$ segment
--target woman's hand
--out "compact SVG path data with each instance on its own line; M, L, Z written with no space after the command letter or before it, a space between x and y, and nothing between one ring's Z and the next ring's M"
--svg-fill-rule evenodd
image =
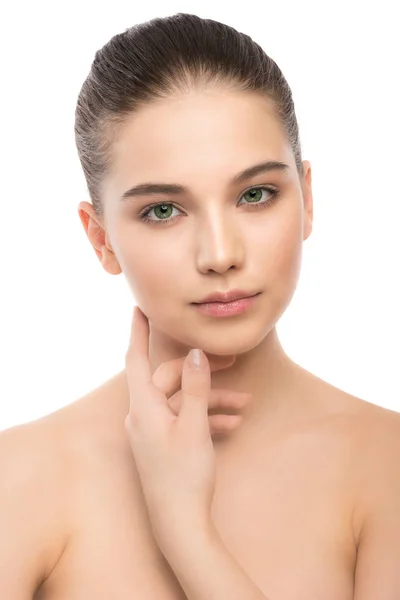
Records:
M208 416L211 436L214 436L226 434L239 426L242 421L242 415L223 412L243 409L251 402L252 398L251 394L244 392L239 392L227 389L211 389L208 401ZM181 380L183 368L186 356L161 363L153 375L152 380L156 387L164 392L168 399L168 405L177 417L179 413L182 402ZM226 357L222 356L209 360L210 372L221 370L229 367L234 364L236 357Z
M185 523L201 527L209 523L211 506L215 485L215 457L210 428L211 419L216 418L208 415L208 409L220 405L222 399L226 406L240 398L242 405L246 395L222 390L211 390L210 364L205 354L200 351L200 368L191 364L190 355L160 365L152 377L149 358L149 329L148 320L139 308L135 306L130 343L126 356L126 373L130 395L130 412L124 421L155 535L158 540L172 533L171 527L185 527ZM233 364L234 359L220 359L213 370L224 368ZM171 397L167 398L179 385L182 378L182 388ZM225 420L233 416L224 415ZM247 394L247 403L251 397Z

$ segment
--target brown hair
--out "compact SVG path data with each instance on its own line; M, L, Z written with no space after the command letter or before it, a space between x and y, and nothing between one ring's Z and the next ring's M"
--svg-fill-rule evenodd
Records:
M105 174L110 170L112 163L112 144L127 116L137 111L141 106L200 84L215 83L231 84L235 89L259 93L270 99L292 147L298 172L303 177L303 170L298 125L290 87L278 66L251 37L215 20L201 18L193 14L179 13L163 18L156 18L133 26L114 36L96 53L89 73L83 84L78 97L75 115L75 139L79 157L86 180L90 197L97 215L103 216L102 185Z

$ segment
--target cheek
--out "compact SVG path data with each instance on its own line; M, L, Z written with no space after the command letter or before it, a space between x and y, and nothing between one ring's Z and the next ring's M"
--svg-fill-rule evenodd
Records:
M177 294L177 279L176 274L182 270L182 260L177 255L167 251L163 245L157 246L153 239L151 243L143 241L139 244L130 249L126 247L123 258L123 270L130 286L137 301L146 304L149 302L159 302L162 298L166 299Z
M299 277L302 259L303 229L302 215L301 210L293 210L293 204L291 210L283 211L270 223L270 227L264 228L263 235L258 241L257 261L263 265L263 270L266 283L271 295L276 296L279 303L285 302L293 293Z

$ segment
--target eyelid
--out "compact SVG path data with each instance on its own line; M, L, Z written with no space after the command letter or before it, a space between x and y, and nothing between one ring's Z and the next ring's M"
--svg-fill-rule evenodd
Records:
M238 199L250 190L259 188L261 189L265 188L267 191L274 192L279 192L279 187L273 184L256 184L249 186L245 189L239 194ZM161 199L145 206L139 213L139 215L144 214L148 210L156 206L163 205L172 205L181 210L176 206L176 202L171 199Z
M153 208L164 205L173 206L171 207L175 208L180 211L184 210L176 206L174 202L168 200L155 202L145 206L139 213L138 216L139 220L152 222L154 223L171 222L177 218L176 216L171 218L163 220L152 219L148 219L147 216ZM272 198L270 202L261 202L256 204L261 205L267 205L273 202L280 194L280 189L276 185L270 184L255 184L248 187L239 194L238 199L239 200L249 191L255 189L259 189L264 190L272 194Z
M265 183L266 184L257 184L247 187L244 191L243 190L239 196L240 197L250 190L259 188L263 189L263 188L268 190L266 191L274 191L278 192L279 191L279 187L273 184L269 184Z

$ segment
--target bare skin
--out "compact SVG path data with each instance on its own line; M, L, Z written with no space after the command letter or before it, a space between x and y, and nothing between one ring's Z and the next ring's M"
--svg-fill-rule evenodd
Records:
M294 294L300 271L303 242L311 235L313 215L310 162L303 161L304 176L299 176L290 144L272 108L262 97L217 87L192 91L146 106L125 122L113 151L113 167L103 185L104 217L99 217L89 202L79 203L79 216L101 265L110 275L123 273L150 325L149 357L152 373L163 363L186 355L191 348L199 348L210 358L235 356L234 366L212 373L212 387L252 394L252 403L243 410L243 423L223 439L215 439L217 479L212 511L213 522L227 549L269 600L397 600L399 587L400 531L400 415L364 401L333 387L297 365L284 352L274 327ZM82 600L87 598L129 600L184 600L184 594L154 539L134 459L124 425L130 401L125 370L69 406L0 438L0 474L7 473L5 499L0 518L12 538L19 534L7 567L8 597L21 573L38 600ZM260 294L248 313L231 319L216 319L201 315L193 305L211 292L237 289ZM144 209L155 202L164 212L147 211L150 222L142 219ZM122 201L121 197L133 186L137 193ZM265 169L265 161L275 161L274 169ZM149 196L149 182L159 184Z
M277 420L255 424L248 416L239 428L215 444L219 470L213 508L213 519L220 534L231 552L269 599L306 600L313 598L351 600L359 536L362 528L363 468L370 455L366 447L379 439L382 431L399 430L399 415L359 399L333 387L293 363L298 402L303 408L286 421ZM123 423L129 408L129 395L124 370L102 386L76 402L29 426L39 428L42 436L61 440L65 451L57 480L53 482L58 498L68 499L65 519L53 533L55 554L48 558L47 576L35 596L35 600L80 600L86 598L109 598L150 600L176 600L186 598L153 538ZM49 510L55 498L47 497L48 503L43 509Z

